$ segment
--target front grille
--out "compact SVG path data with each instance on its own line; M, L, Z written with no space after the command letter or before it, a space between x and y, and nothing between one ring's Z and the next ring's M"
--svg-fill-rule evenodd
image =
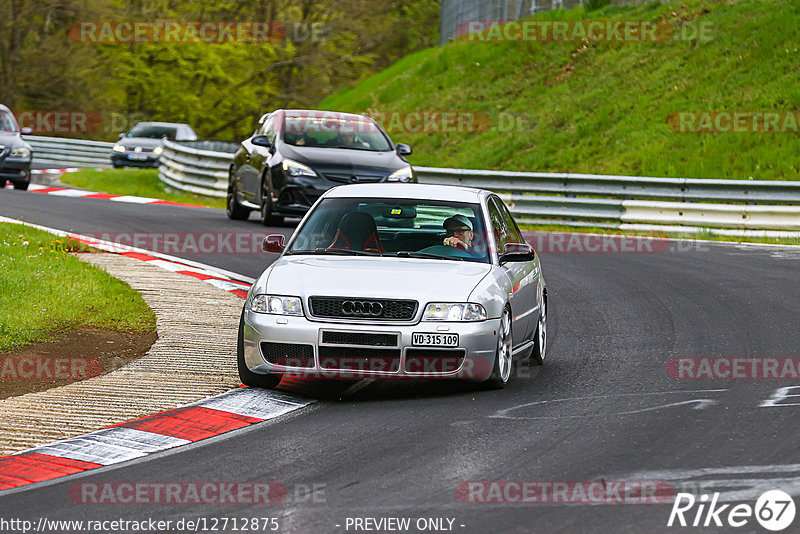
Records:
M406 321L412 320L416 312L418 303L412 300L399 300L339 297L310 297L310 312L312 316L327 318L337 318L360 319Z
M384 175L380 175L359 173L323 173L324 177L332 181L340 183L370 183L379 182L384 179Z
M394 334L371 333L357 332L323 331L322 338L322 343L330 344L347 345L379 346L388 347L397 347L398 335Z
M400 367L400 359L401 351L397 349L354 348L319 346L320 368L325 369L331 369L357 371L373 371L398 372Z
M314 362L313 345L304 344L261 342L261 351L264 358L267 362L276 365L291 367L311 368L314 367Z
M416 348L409 348L406 352L406 358L404 370L409 373L440 373L453 372L459 369L465 358L467 352L463 349L438 349Z

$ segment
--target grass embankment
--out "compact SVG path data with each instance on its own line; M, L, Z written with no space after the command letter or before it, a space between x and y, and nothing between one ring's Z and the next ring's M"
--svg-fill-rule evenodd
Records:
M29 343L47 340L56 333L86 327L92 327L125 332L156 332L156 317L139 293L123 282L112 277L105 272L79 260L71 253L88 250L83 244L22 225L0 223L0 353Z
M204 196L177 190L160 181L157 169L141 169L124 168L120 169L85 169L72 173L64 173L59 179L65 184L88 190L111 194L128 195L153 198L181 203L198 205L216 208L225 208L225 199Z
M798 136L792 133L677 133L666 124L672 113L690 111L796 112L800 96L800 56L797 29L800 25L800 4L790 0L687 0L625 7L611 6L595 11L562 10L536 15L534 19L567 20L605 19L662 21L679 30L673 39L662 42L485 42L463 40L408 56L386 70L362 81L355 87L330 96L322 103L322 109L364 112L391 117L391 112L466 111L491 117L492 127L479 132L415 133L390 132L396 142L408 142L415 147L412 163L419 166L705 178L797 180L800 160L797 156ZM514 114L528 123L514 128L499 122ZM694 31L703 31L711 40L692 39Z

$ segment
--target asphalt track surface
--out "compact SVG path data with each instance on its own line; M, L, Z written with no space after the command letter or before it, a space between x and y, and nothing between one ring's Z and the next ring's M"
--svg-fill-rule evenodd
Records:
M800 250L699 243L656 253L540 253L550 295L548 357L543 368L520 367L510 385L502 391L482 391L467 383L418 381L374 382L348 396L328 398L295 414L173 451L0 495L0 518L111 520L169 519L227 517L278 517L279 532L356 532L347 518L409 517L413 523L420 518L451 518L455 533L738 531L765 532L752 517L742 529L666 527L672 504L478 503L460 501L456 489L466 481L667 481L677 491L706 486L702 493L721 492L720 501L754 503L766 489L783 489L800 503L799 397L761 406L778 388L800 386L800 378L775 380L674 380L667 375L666 362L675 357L800 357ZM219 210L127 204L0 190L0 214L56 228L80 232L264 232L258 222L232 222ZM74 503L68 492L76 482L281 482L290 493L282 504L131 504L96 505ZM262 254L192 254L185 257L255 278L273 257ZM325 487L311 498L294 494L319 483Z

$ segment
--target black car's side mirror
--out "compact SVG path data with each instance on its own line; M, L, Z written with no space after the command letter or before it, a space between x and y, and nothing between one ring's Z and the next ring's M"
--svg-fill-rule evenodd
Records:
M507 243L502 254L500 256L500 263L532 261L535 257L534 251L531 245L526 243Z
M23 127L21 130L21 134L25 135L29 135L33 133L33 132L32 128L28 127Z
M401 143L396 145L396 151L399 156L407 156L412 154L413 152L412 147L406 144Z
M281 234L269 234L264 237L262 245L262 251L269 253L282 253L285 248L285 236Z
M256 135L250 140L253 145L265 147L271 147L272 145L269 140L269 137L265 135Z

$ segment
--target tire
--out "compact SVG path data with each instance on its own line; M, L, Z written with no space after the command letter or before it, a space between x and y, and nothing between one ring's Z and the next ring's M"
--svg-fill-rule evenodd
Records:
M233 220L247 220L250 214L250 210L240 204L236 198L236 187L232 177L230 177L226 198L226 213L228 217Z
M261 374L252 372L247 366L244 357L244 342L243 338L244 330L244 310L243 310L239 326L237 348L237 361L238 371L241 381L245 386L268 389L274 389L281 381L283 375L273 374Z
M122 164L114 163L112 163L112 167L116 169L118 169L124 167Z
M514 363L512 353L512 327L511 314L509 309L505 308L502 315L500 328L498 332L498 346L492 372L489 378L484 382L484 386L488 389L500 389L506 386L510 378Z
M13 184L14 189L19 190L28 190L29 185L31 181L17 181L11 180L12 186Z
M534 348L530 359L531 365L543 365L546 356L547 336L547 328L546 324L547 312L547 299L543 297L542 312L539 317L536 331L534 337Z
M262 182L261 207L261 221L264 226L282 226L284 221L284 217L273 215L273 211L268 182L266 176L265 176Z

